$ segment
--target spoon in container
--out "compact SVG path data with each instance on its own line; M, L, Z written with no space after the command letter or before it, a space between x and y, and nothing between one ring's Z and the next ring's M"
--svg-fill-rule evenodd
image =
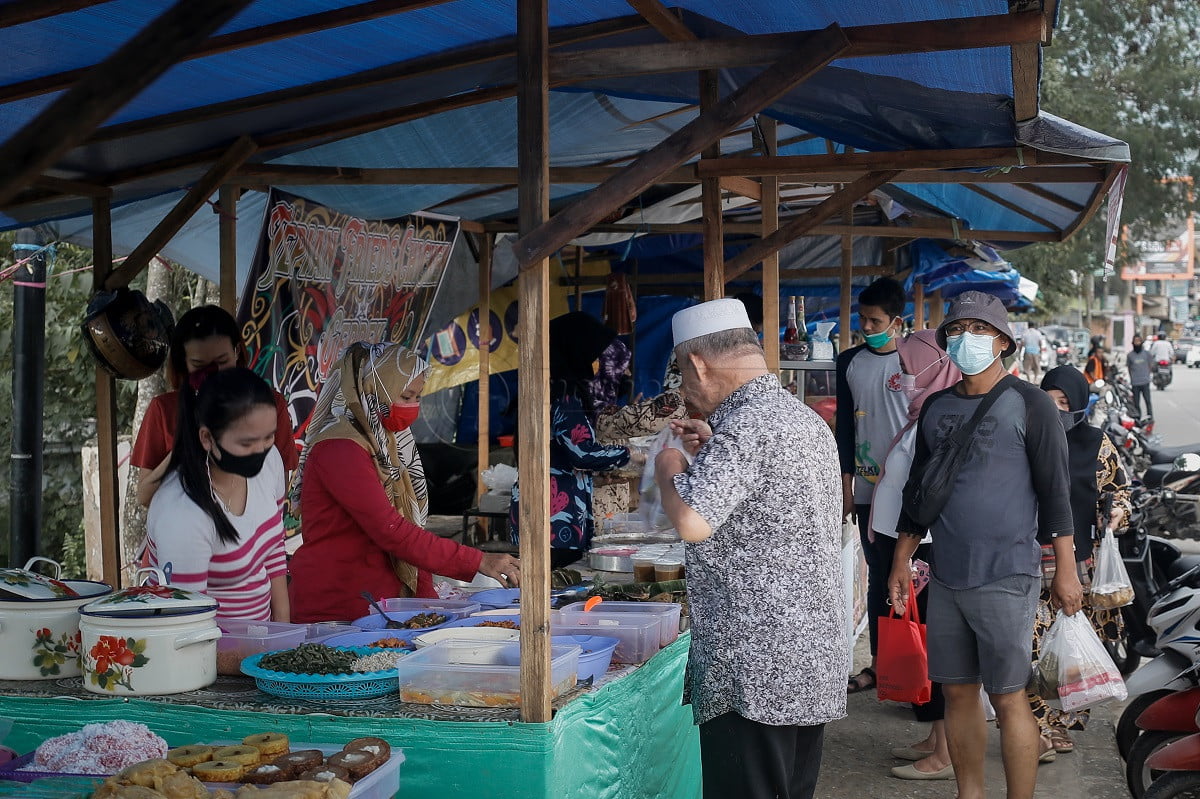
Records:
M379 604L370 592L365 591L360 594L386 621L385 629L403 629L404 625L400 622L391 619Z

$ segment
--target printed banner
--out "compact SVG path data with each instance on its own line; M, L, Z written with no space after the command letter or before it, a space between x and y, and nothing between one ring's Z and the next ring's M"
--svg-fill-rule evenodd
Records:
M478 306L456 318L445 327L431 334L425 342L422 350L433 367L425 386L425 393L429 394L479 379L479 355L481 338L489 348L489 374L498 374L518 368L517 330L518 310L518 293L516 285L495 289L491 293L488 332L481 335L480 312ZM566 288L553 285L550 290L549 317L554 318L568 311Z
M354 341L395 342L416 348L423 340L428 317L459 232L458 220L421 213L390 220L367 220L350 216L273 188L249 283L238 313L252 368L275 386L289 401L298 439L302 436L322 382L345 348Z

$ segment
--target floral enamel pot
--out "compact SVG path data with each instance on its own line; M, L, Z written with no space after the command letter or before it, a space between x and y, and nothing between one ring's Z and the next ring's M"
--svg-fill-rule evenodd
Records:
M111 587L99 582L47 578L30 571L34 558L22 569L0 569L0 679L15 680L55 679L80 676L80 607L112 593Z
M157 585L143 585L123 590L84 606L80 611L82 682L86 690L103 695L118 696L172 694L195 690L211 684L216 678L217 641L222 634L215 621L217 602L204 594L182 590L164 582Z

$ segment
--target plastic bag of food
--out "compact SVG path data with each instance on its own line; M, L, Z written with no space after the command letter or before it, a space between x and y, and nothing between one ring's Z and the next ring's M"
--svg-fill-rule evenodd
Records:
M671 521L662 510L662 504L655 478L655 460L660 452L668 448L674 448L682 451L688 463L692 463L692 458L685 450L681 438L673 433L669 425L649 440L646 451L647 456L640 483L640 497L638 511L651 530L664 530L672 527Z
M1067 711L1077 711L1089 708L1111 700L1122 701L1127 697L1127 690L1122 677L1084 613L1080 612L1068 617L1059 611L1054 622L1042 641L1040 658L1036 665L1031 688L1052 705Z
M1133 588L1111 528L1108 528L1099 544L1090 593L1092 606L1101 609L1115 609L1132 603L1135 597Z

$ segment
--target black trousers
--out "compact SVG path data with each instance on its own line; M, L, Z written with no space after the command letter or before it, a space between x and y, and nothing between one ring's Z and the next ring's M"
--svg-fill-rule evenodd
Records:
M1143 418L1140 409L1141 404L1140 399L1144 396L1146 407L1146 417L1153 417L1151 394L1151 387L1149 383L1144 385L1135 385L1131 386L1132 392L1132 400L1136 416L1140 419Z
M804 726L774 726L754 722L731 711L699 726L703 776L703 795L705 799L809 799L813 797L821 765L824 725Z

